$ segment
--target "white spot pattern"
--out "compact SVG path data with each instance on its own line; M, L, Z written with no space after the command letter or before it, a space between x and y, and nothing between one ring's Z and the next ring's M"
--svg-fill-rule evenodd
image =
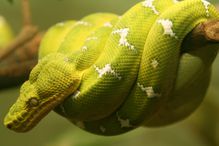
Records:
M64 22L60 22L55 25L61 27L64 26L65 23Z
M153 4L154 0L146 0L142 3L144 7L149 8L157 15L159 15L159 12L158 12Z
M105 133L106 130L107 129L102 126L100 126L100 129L102 133Z
M81 93L78 89L77 91L75 91L71 97L74 99L78 99L77 98L80 94Z
M80 49L83 51L87 51L88 47L86 46L84 46Z
M87 26L91 26L91 24L85 21L79 21L74 25L82 25Z
M69 62L69 58L67 57L65 57L64 60L65 62Z
M149 99L150 98L158 97L161 95L156 93L155 93L153 89L153 87L145 87L139 83L137 83L138 87L140 87L143 92L147 92L146 93Z
M176 0L173 0L174 3L178 3L180 1Z
M86 40L86 41L97 40L99 38L95 37L88 37Z
M204 6L206 10L207 17L211 16L209 14L209 8L210 2L209 2L205 0L201 0L204 5Z
M157 22L162 25L162 26L164 30L164 34L167 35L171 35L169 36L173 37L177 39L178 38L175 33L174 33L172 28L173 26L173 24L171 20L167 19L159 19Z
M155 69L156 69L159 64L157 60L155 59L154 58L151 62L152 67Z
M99 68L95 65L94 66L95 70L98 72L99 76L100 79L103 75L104 75L108 73L109 73L113 75L120 80L121 80L122 77L112 69L110 64L106 64L104 68L101 69Z
M121 128L125 128L134 127L130 124L130 120L128 119L122 119L118 114L117 112L117 116L119 123L120 121Z
M125 46L132 50L136 51L133 45L132 45L128 42L127 37L129 32L129 28L125 28L123 29L119 29L112 32L112 34L119 34L120 36L119 45L121 46Z
M110 22L106 22L105 24L104 22L104 26L107 27L113 27L113 26Z

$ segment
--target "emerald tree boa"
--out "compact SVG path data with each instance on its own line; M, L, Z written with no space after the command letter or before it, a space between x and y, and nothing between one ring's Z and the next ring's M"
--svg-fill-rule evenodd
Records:
M21 86L20 95L16 102L11 108L4 122L7 127L18 132L24 132L31 129L45 116L53 109L58 113L79 127L89 132L100 135L118 135L129 131L141 126L156 127L170 124L185 118L197 108L205 95L209 83L211 70L211 65L217 54L219 43L211 44L198 48L193 47L184 49L181 47L184 39L188 33L200 23L213 19L219 19L219 14L214 6L204 0L185 0L179 2L175 0L146 0L139 3L131 8L121 16L107 13L100 13L92 14L78 21L71 20L57 24L49 29L41 43L39 55L39 62L32 71L28 80Z

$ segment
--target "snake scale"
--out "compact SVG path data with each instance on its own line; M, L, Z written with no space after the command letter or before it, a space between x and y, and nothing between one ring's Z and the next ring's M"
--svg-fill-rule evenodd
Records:
M200 104L205 94L209 84L211 69L211 65L217 54L219 45L215 43L198 48L190 48L182 49L183 40L189 32L199 24L208 20L219 18L219 14L214 6L204 0L186 0L182 1L170 0L146 0L135 5L121 16L108 13L98 13L89 15L78 21L72 20L57 24L49 29L42 41L39 54L39 61L30 74L29 80L24 83L20 90L20 95L16 102L11 108L4 122L7 127L18 132L25 132L31 129L45 116L53 109L58 113L79 127L89 132L100 135L118 135L134 129L140 126L155 127L171 124L184 118L191 114Z

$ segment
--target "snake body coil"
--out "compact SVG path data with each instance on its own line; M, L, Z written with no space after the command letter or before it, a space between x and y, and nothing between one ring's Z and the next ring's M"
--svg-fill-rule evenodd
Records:
M219 14L212 4L204 0L187 0L180 2L172 0L146 0L133 7L123 15L119 17L113 14L103 13L93 14L86 17L79 21L70 21L57 24L48 31L43 40L41 45L38 65L32 70L29 80L22 85L20 96L17 101L12 107L5 121L6 126L16 131L21 132L27 131L33 127L50 111L55 108L55 111L86 131L101 135L117 135L131 130L142 125L147 126L160 126L170 124L184 118L197 108L205 95L209 82L212 63L217 54L218 44L213 44L199 48L187 48L183 51L181 47L184 38L195 26L202 22L212 19L219 19Z

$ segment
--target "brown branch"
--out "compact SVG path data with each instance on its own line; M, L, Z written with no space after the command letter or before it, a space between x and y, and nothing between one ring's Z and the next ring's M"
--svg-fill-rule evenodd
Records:
M15 77L26 76L26 78L32 69L37 63L37 59L31 59L33 60L29 60L22 62L18 65L15 63L9 65L11 66L5 67L0 69L0 77Z
M34 37L38 32L38 31L37 27L32 25L31 20L31 14L30 9L29 0L22 0L21 2L22 7L23 23L23 27L21 31L17 37L16 37L14 41L12 41L9 45L4 48L1 49L0 56L0 61L4 59L10 55L13 52L17 49L20 49L22 45L23 45Z
M19 48L17 49L9 56L2 61L0 63L0 81L1 81L0 85L0 89L15 86L13 85L18 85L28 79L29 74L33 67L37 64L38 59L38 50L41 39L44 34L42 33L38 33L38 34L34 36L31 40L27 42Z
M1 49L0 56L0 61L4 59L9 56L12 52L19 48L21 48L20 46L24 45L24 44L30 40L38 33L38 29L34 26L27 26L22 29L22 30L13 42L12 42L7 46L6 47Z
M30 9L29 0L24 0L20 1L22 2L22 10L23 20L23 24L24 26L28 26L32 24L31 21L31 14Z
M209 21L202 23L195 27L186 37L183 42L182 46L183 50L192 49L191 47L195 48L199 48L206 45L210 43L219 43L219 20L209 20Z
M219 42L219 20L211 20L213 21L209 21L207 22L202 24L200 27L203 28L204 32L205 32L204 35L207 41L210 42Z

